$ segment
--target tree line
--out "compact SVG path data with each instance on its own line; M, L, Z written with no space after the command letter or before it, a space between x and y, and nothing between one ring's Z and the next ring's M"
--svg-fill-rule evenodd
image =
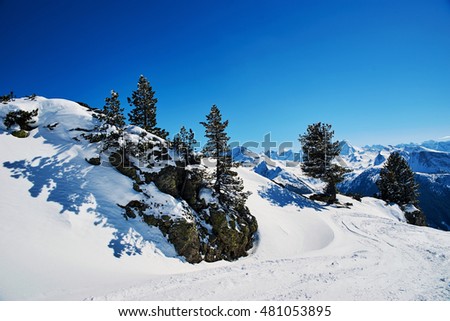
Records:
M298 136L303 152L301 167L305 175L322 180L326 184L323 193L312 197L330 204L337 203L337 184L343 181L345 175L351 171L339 165L336 160L340 153L341 149L339 141L333 141L334 133L330 124L318 122L308 126L306 132ZM207 178L220 201L224 204L243 206L249 194L243 192L243 182L232 169L233 165L228 143L230 139L226 131L228 120L223 121L221 113L217 106L213 104L205 121L199 123L204 126L207 141L202 151L203 155L216 159L215 169L212 176ZM179 133L175 135L173 141L168 140L169 132L157 126L156 116L157 112L155 92L147 78L142 75L138 79L137 87L127 99L128 103L133 107L128 115L129 124L139 127L152 134L168 141L170 147L174 149L182 162L177 162L183 166L200 163L193 150L197 143L193 130L182 126ZM380 192L378 197L390 203L398 203L404 210L409 206L406 215L408 222L419 225L426 225L425 217L418 207L418 185L415 181L414 174L405 159L397 152L392 152L381 171L376 183ZM94 115L100 122L97 135L90 136L92 140L103 143L101 153L111 148L123 147L122 137L126 126L124 110L120 105L119 94L112 89L110 97L105 98L105 103L101 112ZM37 115L37 110L30 112L17 111L9 113L4 122L8 129L16 123L23 129L29 130L32 123L32 118ZM140 149L145 148L146 144L138 143L138 146L131 146L131 152L138 155ZM4 100L14 99L12 94L4 96ZM37 95L34 94L28 98L34 100Z

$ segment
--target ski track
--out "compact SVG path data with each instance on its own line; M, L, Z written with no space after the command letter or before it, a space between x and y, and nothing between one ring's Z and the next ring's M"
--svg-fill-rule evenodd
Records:
M388 219L376 220L368 215L337 213L329 217L342 231L348 230L352 232L351 238L361 247L348 250L339 255L322 255L320 250L298 257L259 261L257 251L254 257L249 257L232 263L228 266L208 269L190 273L172 275L149 280L139 285L115 291L103 296L87 299L100 300L236 300L450 300L450 264L447 256L450 250L449 246L441 243L428 228L418 228ZM425 248L423 244L429 245L429 239L433 239L434 248ZM393 242L391 239L400 237L403 242ZM430 281L430 274L435 276Z

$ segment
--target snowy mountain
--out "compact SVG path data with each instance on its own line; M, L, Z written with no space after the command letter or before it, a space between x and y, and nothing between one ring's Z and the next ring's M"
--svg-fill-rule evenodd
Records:
M273 150L271 150L265 154L268 157L273 160L290 161L295 162L299 162L301 159L301 153L299 152L293 152L293 151L289 149L280 153L280 152Z
M446 136L438 140L431 140L423 142L421 145L424 147L434 150L446 152L450 152L450 136Z
M350 144L350 142L344 140L340 142L341 153L339 154L347 156L354 154L361 151L361 149L354 146Z
M237 147L232 148L230 152L230 156L232 157L233 161L241 164L241 165L250 167L255 165L258 164L262 156L256 153L251 151L247 148L240 146L235 146Z
M359 194L365 196L371 196L378 192L376 182L379 176L379 172L381 168L391 152L398 151L408 162L411 168L415 172L417 181L420 185L419 190L419 199L420 205L427 217L428 224L433 227L449 231L450 228L450 140L443 139L436 141L428 141L421 144L403 144L395 146L366 146L362 148L354 149L349 152L346 150L341 153L341 157L345 162L346 166L354 170L347 177L340 187L342 192Z
M179 239L189 239L187 244L202 244L205 253L226 254L214 238L215 223L204 211L193 208L186 195L178 195L169 177L178 177L175 172L163 174L170 167L158 165L159 158L144 166L122 168L115 165L115 157L100 159L100 164L95 166L99 145L86 139L95 124L92 110L66 100L37 97L35 101L20 99L0 106L0 120L13 110L38 110L36 121L28 137L17 138L0 122L0 181L2 186L0 204L0 299L7 300L92 300L450 300L450 234L444 231L407 224L401 209L366 196L360 202L339 194L340 204L327 205L309 200L306 195L322 187L320 183L304 176L299 167L242 149L233 150L233 154L247 164L236 169L250 195L247 205L258 226L254 245L246 250L248 255L237 259L206 262L204 253L198 264L187 263L185 248L179 246ZM343 161L357 160L353 164L359 173L381 165L372 165L378 154L387 157L389 150L354 149ZM131 140L143 137L163 154L176 158L164 141L135 127L128 127L124 137ZM215 202L211 191L196 184L196 177L190 177L194 199L200 199L207 205ZM171 222L185 222L190 228L177 234L167 231L175 228ZM234 218L230 216L222 227L234 225L235 237L246 222L231 223ZM433 166L443 160L435 160L419 164ZM439 180L443 174L425 173ZM208 246L216 244L216 252L207 251Z

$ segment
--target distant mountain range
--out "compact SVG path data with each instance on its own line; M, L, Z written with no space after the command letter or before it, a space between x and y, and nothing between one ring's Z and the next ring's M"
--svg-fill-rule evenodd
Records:
M342 193L353 193L360 194L364 196L371 196L378 192L376 184L380 170L390 153L397 151L407 160L411 168L416 173L416 181L420 184L419 191L419 198L420 206L427 217L427 221L430 226L444 230L450 230L450 136L440 140L433 140L427 141L421 144L402 144L394 146L384 146L380 145L368 146L361 148L355 147L346 141L342 142L342 148L341 157L347 166L353 170L339 187Z
M341 153L337 161L342 165L353 170L346 177L345 181L339 186L341 192L348 194L358 194L362 196L374 196L378 191L376 184L380 170L391 153L396 150L406 159L416 175L416 179L419 184L419 198L420 206L426 215L429 226L447 231L450 230L450 136L437 140L430 140L420 144L412 143L393 146L376 145L360 147L355 146L347 141L341 141ZM255 166L255 171L262 175L291 189L305 193L312 190L306 180L312 180L302 175L300 170L297 175L292 175L292 169L286 172L286 167L294 168L299 166L301 158L301 152L286 151L280 154L273 150L263 154L257 154L243 147L237 147L232 150L234 160L240 162L245 166Z

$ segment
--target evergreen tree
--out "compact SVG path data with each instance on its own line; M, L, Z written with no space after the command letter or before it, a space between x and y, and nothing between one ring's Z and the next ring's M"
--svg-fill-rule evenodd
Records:
M308 126L307 132L298 138L302 145L303 157L302 170L308 175L312 177L324 180L327 184L325 190L325 194L329 197L327 202L331 203L335 202L337 193L336 184L343 180L343 175L349 171L336 164L332 164L333 159L339 155L340 151L339 141L332 142L335 131L331 130L331 125L319 122Z
M328 202L333 204L336 200L336 196L338 191L336 185L344 180L344 175L350 172L349 170L336 164L331 164L325 176L324 181L328 183L327 184L325 190L325 194L329 196L329 198Z
M33 118L37 116L38 114L38 109L36 109L29 112L22 110L18 110L9 112L6 116L4 120L4 124L6 127L8 129L14 125L16 124L21 128L19 129L29 131L36 127L33 125L37 122Z
M154 97L155 93L152 89L148 80L141 74L137 86L137 90L132 92L132 97L127 99L129 104L134 107L128 115L130 123L144 129L150 133L158 136L164 139L168 136L168 132L163 129L156 127L156 108L157 98Z
M125 126L125 118L123 113L124 109L120 107L119 94L113 90L111 90L111 97L105 98L105 104L101 113L99 115L95 116L100 120L101 124L99 129L100 133L100 137L103 138L104 142L103 150L106 150L110 147L119 145L119 140L123 133L123 130Z
M182 126L179 133L174 137L173 145L175 149L181 157L185 162L187 164L193 164L195 161L194 149L197 143L194 133L192 129L187 130L184 126Z
M379 180L377 181L377 185L380 191L381 197L384 201L396 203L400 205L412 204L417 206L418 200L418 185L415 181L414 174L405 159L397 152L391 153L384 166L381 170Z
M228 120L222 122L222 116L217 106L213 105L209 113L206 117L206 122L200 122L205 128L205 135L208 140L203 150L205 155L216 159L216 166L214 174L215 178L213 186L215 191L219 197L219 199L223 204L243 207L248 196L248 194L243 192L243 185L242 181L237 175L237 173L231 170L232 162L228 144L229 138L225 130L228 125Z
M113 90L111 90L111 97L105 98L105 104L102 111L102 114L98 115L98 119L106 125L113 126L118 130L123 130L125 124L124 109L120 107L119 94Z
M423 212L418 207L418 191L419 185L415 182L414 174L407 162L398 152L391 153L384 166L381 170L379 180L377 181L377 185L380 191L381 198L387 202L397 203L404 210L407 221L411 224L423 226L426 226L426 218Z
M164 139L167 139L168 135L169 137L169 132L168 132L164 129L158 128L160 127L155 127L152 133L155 135Z

